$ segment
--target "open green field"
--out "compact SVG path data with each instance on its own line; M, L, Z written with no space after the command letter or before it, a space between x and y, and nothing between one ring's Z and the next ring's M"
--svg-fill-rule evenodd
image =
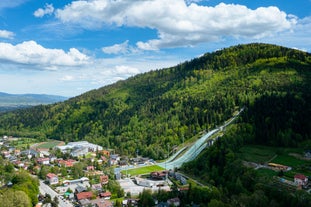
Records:
M252 145L247 145L240 148L240 149L238 154L241 159L251 162L262 163L266 162L273 158L276 154L276 149L274 148L264 146Z
M291 153L302 154L304 150L299 148L288 148L274 147L255 145L247 145L240 148L240 149L238 153L239 157L242 159L247 161L259 163L272 162L285 165L291 166L295 166L303 164L307 162L311 162L311 161L302 160L293 156L289 155Z
M283 154L276 157L276 158L272 160L272 162L281 164L293 167L297 167L302 165L309 164L311 165L311 161L309 159L308 161L306 160L299 159L294 157L287 154Z
M54 141L50 141L39 143L36 145L36 148L40 148L49 149L59 145L59 144L63 142L59 141L53 140Z
M277 176L278 173L277 172L270 169L261 168L256 171L259 175L264 176L270 177Z
M152 166L148 166L137 168L126 170L121 171L122 174L127 174L131 176L141 175L144 174L148 174L155 171L160 171L165 169L161 167L156 165L150 165Z

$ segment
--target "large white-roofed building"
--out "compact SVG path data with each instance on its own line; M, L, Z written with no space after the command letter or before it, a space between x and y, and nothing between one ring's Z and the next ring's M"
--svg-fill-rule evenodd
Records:
M92 143L90 143L86 141L81 141L77 142L70 142L66 145L62 146L57 146L57 148L61 150L63 153L68 152L74 157L82 156L89 152L95 152L103 150L103 147Z

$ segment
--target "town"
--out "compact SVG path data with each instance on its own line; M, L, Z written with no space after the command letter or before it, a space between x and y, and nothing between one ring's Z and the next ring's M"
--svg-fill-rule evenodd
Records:
M171 191L171 187L174 185L171 180L179 181L182 190L187 190L187 179L180 174L171 170L166 170L158 166L154 160L147 158L138 156L129 158L130 157L115 154L113 149L105 149L101 146L84 141L72 142L66 143L54 140L49 140L45 142L37 143L33 139L21 138L17 138L10 136L4 136L0 139L1 153L2 156L9 164L14 166L15 171L26 171L38 178L40 182L38 198L39 202L36 206L50 206L50 201L53 205L66 207L75 206L90 206L99 207L122 206L138 206L138 197L146 190L153 192L163 191L167 192ZM159 202L157 206L179 206L180 202L178 197L173 197L164 202ZM135 169L140 169L146 167L150 169L147 173L134 175L128 174ZM10 187L11 181L6 182L3 178L0 183L4 187Z
M105 149L101 146L86 141L70 142L66 144L62 141L50 140L38 143L33 139L21 138L17 138L10 136L4 136L0 139L1 153L2 157L18 171L26 171L38 178L40 182L38 199L39 203L35 206L59 206L63 207L80 206L108 207L113 206L138 206L139 198L146 190L152 193L163 191L164 192L169 192L178 187L178 192L187 191L189 187L187 178L180 173L160 167L154 160L144 157L129 157L116 154L114 149ZM294 175L294 180L288 180L281 177L275 178L275 183L282 188L286 188L294 190L299 189L303 189L310 193L310 183L307 176L301 173ZM266 169L277 171L279 175L287 171L291 171L291 167L271 162L266 164L262 164L244 161L244 165L256 169ZM180 206L180 200L177 196L168 198L166 202L161 202L153 201L158 206ZM5 183L3 178L0 182L2 187L9 187L13 184L9 181ZM132 170L148 168L147 172L135 172ZM310 159L310 151L305 151L305 159Z

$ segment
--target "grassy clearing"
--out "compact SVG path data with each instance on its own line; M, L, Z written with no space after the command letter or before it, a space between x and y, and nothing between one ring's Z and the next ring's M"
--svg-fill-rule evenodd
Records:
M277 175L277 172L269 169L264 168L260 168L262 169L259 169L256 171L259 175L267 177L272 177Z
M276 158L272 160L272 162L281 164L293 167L296 167L307 164L311 164L311 161L303 160L296 158L287 154L283 154L276 157Z
M288 154L292 153L301 154L303 151L303 149L297 148L288 148L274 147L255 145L247 145L240 148L240 149L238 153L239 157L244 160L252 162L260 163L271 162L277 163L294 167L297 166L307 163L311 163L311 161L301 160L303 159L296 158Z
M276 154L276 152L275 148L268 147L264 146L252 145L246 145L248 146L243 146L239 151L239 157L243 159L244 160L251 162L262 163L266 162L273 158Z
M126 174L126 173L132 176L140 175L144 174L148 174L155 171L160 171L165 169L161 167L156 165L150 165L152 166L148 166L137 168L126 170L121 171L122 174Z

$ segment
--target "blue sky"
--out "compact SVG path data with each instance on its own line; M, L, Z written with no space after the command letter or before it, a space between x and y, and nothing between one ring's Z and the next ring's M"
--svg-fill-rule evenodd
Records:
M260 1L244 0L226 1L208 0L59 0L0 0L0 91L14 94L33 93L61 95L71 97L135 75L156 69L165 68L216 50L238 44L254 42L272 43L311 52L311 0L264 0Z

